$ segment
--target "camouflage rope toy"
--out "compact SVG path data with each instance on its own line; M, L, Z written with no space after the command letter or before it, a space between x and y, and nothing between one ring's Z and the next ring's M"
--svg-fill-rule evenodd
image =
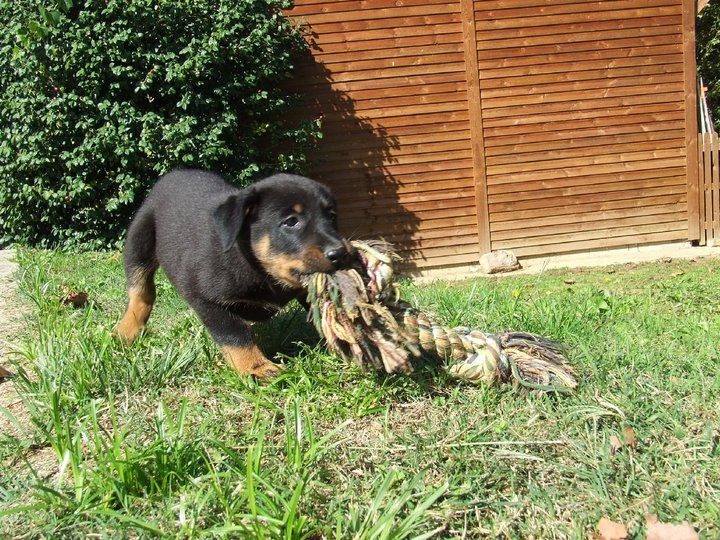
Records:
M353 359L361 366L384 370L388 373L412 373L411 357L431 355L449 363L449 373L454 377L476 383L496 384L502 382L548 391L569 391L577 387L575 375L563 356L563 349L559 344L529 333L509 332L490 334L466 327L448 328L400 299L400 288L394 281L394 264L399 258L388 243L381 241L356 242L352 243L357 251L355 268L311 275L305 282L311 307L310 317L317 329L326 339L330 350L347 359Z

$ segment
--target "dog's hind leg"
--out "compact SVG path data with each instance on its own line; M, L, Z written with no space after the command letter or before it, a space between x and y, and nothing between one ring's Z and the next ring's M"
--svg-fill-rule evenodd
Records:
M127 308L121 320L115 328L114 334L127 343L132 343L148 321L156 296L154 277L158 264L155 252L155 230L154 217L151 210L143 205L130 225L123 255L125 271L127 280L128 300Z

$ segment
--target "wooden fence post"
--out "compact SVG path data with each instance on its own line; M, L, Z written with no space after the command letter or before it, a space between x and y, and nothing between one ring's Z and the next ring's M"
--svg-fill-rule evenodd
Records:
M698 142L699 134L697 116L697 79L695 49L695 30L696 8L695 0L683 0L682 11L683 41L684 81L685 105L685 143L687 158L686 165L688 197L688 240L701 240L701 219L704 227L704 218L700 212L700 199L703 195L700 185L698 154Z
M486 167L481 100L480 92L474 8L474 0L460 0L467 85L467 93L474 179L475 183L475 199L478 227L479 254L488 253L491 249Z

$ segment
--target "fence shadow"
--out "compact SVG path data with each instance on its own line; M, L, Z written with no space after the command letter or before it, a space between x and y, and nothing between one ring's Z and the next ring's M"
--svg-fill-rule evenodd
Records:
M366 90L361 103L349 96L347 82L334 82L331 70L309 53L298 61L294 88L303 98L302 112L305 117L321 118L323 137L312 155L308 175L328 185L333 191L338 201L339 226L342 233L351 239L384 238L394 244L405 259L418 245L410 239L419 227L419 218L401 205L398 190L399 182L387 167L398 161L394 157L399 149L398 137L388 132L381 121L372 121L362 113L369 108L382 109L382 90L378 88ZM412 271L416 265L406 260L402 270ZM318 48L318 44L311 40L311 47ZM378 86L383 85L380 78Z

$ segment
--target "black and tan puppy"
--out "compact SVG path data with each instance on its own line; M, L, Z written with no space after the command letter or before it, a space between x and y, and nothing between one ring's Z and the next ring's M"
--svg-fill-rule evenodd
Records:
M349 244L337 233L335 201L330 191L318 182L299 176L280 174L264 179L243 190L230 186L218 175L198 170L178 170L169 173L159 180L135 216L129 228L124 254L129 300L127 309L115 332L123 341L133 342L149 318L155 299L154 273L160 265L180 294L197 313L233 368L241 373L264 377L275 375L279 369L255 346L248 321L265 321L300 293L302 276L317 271L329 271L347 263Z

